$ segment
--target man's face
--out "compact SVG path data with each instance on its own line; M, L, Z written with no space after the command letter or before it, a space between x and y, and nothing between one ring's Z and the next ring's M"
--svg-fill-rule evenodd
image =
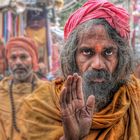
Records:
M29 52L22 48L19 47L21 46L13 48L10 51L10 53L8 61L9 66L13 75L15 81L18 82L22 82L20 81L24 82L22 81L26 82L30 76L31 76L33 71L32 70L32 58L29 53Z
M95 96L96 102L97 110L101 110L100 104L102 104L106 107L109 98L109 101L111 97L110 92L114 85L112 75L115 71L118 63L118 48L114 41L110 39L106 31L102 25L94 25L94 26L91 30L87 31L79 42L78 47L76 54L76 61L79 71L83 78L85 96L87 97L92 94Z

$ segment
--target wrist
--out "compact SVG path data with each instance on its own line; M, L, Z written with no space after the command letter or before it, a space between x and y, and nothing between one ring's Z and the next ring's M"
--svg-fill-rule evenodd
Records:
M62 138L61 136L59 140L65 140L65 137L63 135Z
M85 139L81 139L80 137L67 137L67 138L64 136L62 136L62 138L61 136L59 140L83 140Z

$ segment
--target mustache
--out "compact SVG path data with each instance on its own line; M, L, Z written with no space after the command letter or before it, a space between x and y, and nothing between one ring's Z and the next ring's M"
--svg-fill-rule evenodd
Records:
M26 70L26 68L19 66L18 66L14 68L13 71L14 72L15 72L20 69L21 70L27 71Z
M112 78L112 74L109 72L105 70L90 70L86 71L83 75L83 79L86 81L92 81L94 79L100 79L111 80Z

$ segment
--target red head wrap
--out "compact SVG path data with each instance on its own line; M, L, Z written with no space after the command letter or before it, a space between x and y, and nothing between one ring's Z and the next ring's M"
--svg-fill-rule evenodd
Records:
M34 71L38 70L38 56L37 47L32 39L31 39L27 37L13 37L15 38L11 38L7 44L6 47L6 56L8 60L9 58L11 48L15 48L20 47L26 50L27 51L28 51L32 58L33 65L33 69Z
M70 16L65 25L64 30L64 35L65 39L67 39L72 31L80 24L88 20L92 19L103 18L119 33L121 37L126 38L124 39L129 39L130 34L129 17L129 16L126 10L122 8L118 7L111 3L106 0L88 0L82 7L77 10Z

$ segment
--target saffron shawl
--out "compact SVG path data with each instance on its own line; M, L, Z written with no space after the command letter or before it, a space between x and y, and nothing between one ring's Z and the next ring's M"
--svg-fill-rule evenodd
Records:
M12 78L11 76L3 79L0 83L0 140L5 140L6 137L6 140L9 138L11 140L21 140L20 132L19 134L17 131L16 132L12 125L12 113L10 100L9 89L9 82ZM13 86L12 91L14 99L14 103L16 112L16 119L17 125L19 129L22 127L19 123L19 120L21 120L24 118L18 114L23 111L21 109L24 98L26 98L32 94L32 84L30 83L22 83L14 85ZM36 77L35 87L34 88L34 92L38 88L43 84L47 82L40 80Z
M115 94L113 99L111 103L99 113L94 114L93 119L92 126L89 135L84 138L86 140L106 140L104 139L113 140L140 140L140 81L133 76L132 75L130 80L127 84L122 86ZM63 135L63 131L61 115L60 111L59 98L60 93L63 83L62 81L54 81L54 85L50 85L42 86L36 93L25 99L23 107L23 113L21 113L24 119L21 123L24 129L22 131L27 140L58 140Z

